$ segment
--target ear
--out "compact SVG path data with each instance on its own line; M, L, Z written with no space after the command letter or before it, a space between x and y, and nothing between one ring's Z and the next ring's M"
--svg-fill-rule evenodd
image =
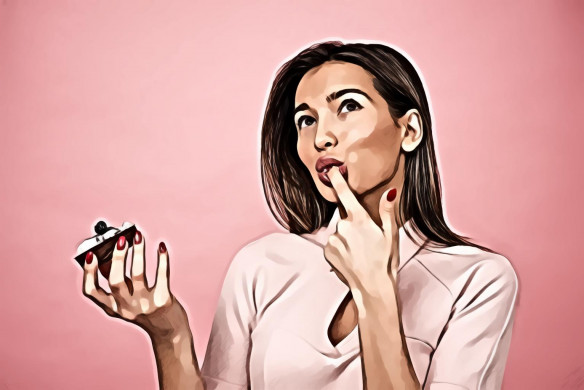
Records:
M420 144L423 137L423 125L421 116L416 109L411 109L400 118L398 122L404 131L403 134L403 138L401 146L405 152L411 152Z

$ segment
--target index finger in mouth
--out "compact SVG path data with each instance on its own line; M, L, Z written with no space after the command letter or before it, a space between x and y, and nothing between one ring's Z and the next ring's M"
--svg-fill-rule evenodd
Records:
M347 212L348 217L352 217L359 214L365 212L364 208L361 205L350 188L343 176L340 172L338 167L334 166L329 170L327 174L331 182L331 183L337 194L341 203L344 207Z

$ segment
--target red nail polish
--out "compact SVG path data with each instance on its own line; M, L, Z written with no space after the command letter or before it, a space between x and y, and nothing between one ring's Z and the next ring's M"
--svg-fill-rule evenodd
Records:
M165 246L164 242L160 242L159 246L159 250L161 253L165 253L167 250L166 246Z
M394 188L390 190L387 195L387 200L391 202L392 201L396 198L397 192L396 188Z
M93 253L91 251L86 254L86 259L85 259L87 264L91 264L93 259Z
M140 231L138 230L137 229L134 238L134 243L136 244L140 244L142 241L142 236Z
M120 236L117 243L117 249L119 250L123 250L125 246L126 242L126 240L124 236Z

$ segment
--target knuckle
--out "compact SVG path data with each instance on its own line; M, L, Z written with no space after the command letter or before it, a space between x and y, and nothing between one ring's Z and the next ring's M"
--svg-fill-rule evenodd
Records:
M327 245L325 246L325 250L327 250L327 248L330 252L331 247L333 247L335 245L336 241L336 237L334 237L334 234L330 236L329 237L327 240Z
M91 297L94 296L97 290L95 283L93 283L90 278L86 279L85 280L82 286L82 291L83 295L87 297Z
M132 282L144 283L145 281L144 273L142 272L138 272L140 273L133 273L132 276Z
M122 290L125 283L116 281L110 281L109 283L111 291L114 293L120 293Z
M160 309L165 309L169 308L172 304L172 300L170 296L171 295L167 295L166 299L160 307Z
M117 300L115 299L111 299L111 307L108 309L110 310L115 314L117 315L119 312L118 308L119 309Z
M120 262L124 261L125 257L125 250L121 250L115 249L112 258L112 263L115 262Z
M114 273L110 273L110 277L108 281L111 287L112 286L116 286L116 287L120 286L124 283L124 279Z
M84 286L84 287L82 290L83 295L88 298L92 298L94 294L95 290L95 288L91 288L91 287Z
M325 247L325 257L331 257L337 253L338 251L335 244L332 244Z
M340 237L343 237L343 234L339 233L335 233L329 237L330 242L332 247L336 249L343 245L343 239Z

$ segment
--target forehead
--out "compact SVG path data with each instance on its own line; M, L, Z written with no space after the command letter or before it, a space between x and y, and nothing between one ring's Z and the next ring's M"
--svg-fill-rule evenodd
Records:
M337 61L329 61L311 70L304 75L299 84L296 93L295 99L297 104L315 99L323 99L332 92L346 88L357 88L363 90L371 95L375 94L372 75L364 69L358 65L350 63Z

